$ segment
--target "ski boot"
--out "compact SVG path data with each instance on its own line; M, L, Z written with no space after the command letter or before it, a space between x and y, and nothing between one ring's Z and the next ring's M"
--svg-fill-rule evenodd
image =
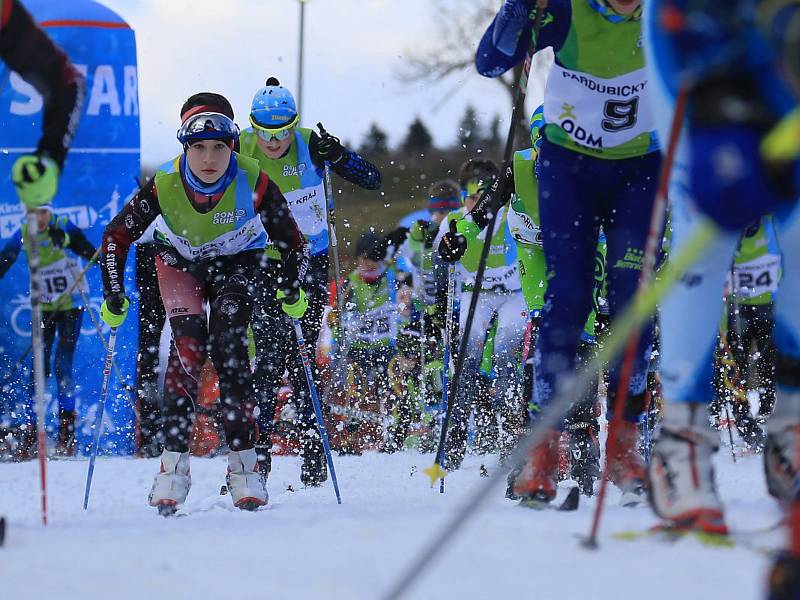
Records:
M266 443L256 443L255 447L259 471L262 475L266 483L271 471L271 440L268 438Z
M230 450L228 454L228 466L226 480L227 487L235 506L242 510L254 511L267 504L268 498L265 478L259 467L257 454L255 448L237 451Z
M794 500L800 465L798 465L798 446L800 442L800 420L788 418L778 418L772 417L767 422L768 430L764 458L766 479L769 493L779 501L788 503Z
M533 507L551 502L556 497L558 470L558 451L561 432L557 430L550 430L543 441L534 448L526 464L514 480L513 495L521 499L521 505Z
M16 462L24 462L34 460L38 455L37 434L38 436L37 426L32 423L28 423L21 426L17 430L17 443L13 459Z
M707 406L698 404L672 404L666 406L661 432L653 447L648 472L650 503L655 513L665 521L667 526L682 529L696 529L715 534L728 534L722 509L716 488L714 470L711 457L719 448L718 435L710 426Z
M75 433L75 420L76 416L75 411L65 411L59 412L59 421L60 421L57 441L55 451L56 457L70 457L74 456Z
M639 451L640 441L639 424L623 420L615 424L615 442L613 450L608 456L610 480L623 492L621 503L624 506L634 506L642 502L646 489L646 467L642 456ZM606 447L609 453L609 444L607 440Z
M300 478L302 483L308 487L317 487L322 485L327 479L327 466L324 454L324 449L319 434L315 428L306 430L302 435L301 444L301 450L303 459Z
M191 486L191 478L189 464L189 452L181 452L169 451L165 449L161 455L160 471L156 476L148 498L149 505L157 507L160 515L165 516L172 516L185 501Z
M764 432L755 418L751 415L749 402L745 399L739 399L733 402L733 413L737 430L745 443L755 452L759 453L763 451L765 446L765 436Z
M600 476L600 447L598 437L598 427L596 423L575 423L570 425L568 430L569 434L570 476L578 485L580 493L588 497L594 495L594 483Z

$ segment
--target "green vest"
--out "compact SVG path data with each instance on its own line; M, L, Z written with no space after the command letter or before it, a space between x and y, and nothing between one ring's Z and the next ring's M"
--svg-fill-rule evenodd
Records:
M544 134L550 142L581 153L608 159L621 159L639 156L658 150L654 119L651 109L650 90L642 40L641 19L633 18L613 23L591 7L588 0L571 0L572 18L568 35L563 45L555 54L556 60L547 80L544 98L545 125Z
M326 196L322 175L312 161L309 146L312 130L298 127L293 132L295 139L286 155L280 158L272 159L266 156L258 146L256 133L251 129L244 130L240 137L241 154L251 157L258 161L260 167L279 188L285 197L290 210L301 231L308 242L312 256L327 253L329 240L326 210Z
M351 306L346 315L347 322L345 326L352 340L350 345L357 348L373 345L389 345L397 336L397 307L391 301L388 278L385 274L379 281L373 284L368 284L361 279L357 272L353 272L348 277L352 296L348 302Z
M162 213L156 220L156 241L169 244L176 248L182 257L190 261L197 261L221 255L233 255L246 250L265 248L266 234L261 220L254 208L254 195L260 171L257 161L234 153L238 164L238 172L216 205L208 213L200 213L193 206L187 195L179 170L180 157L158 168L155 175L155 185Z
M538 183L534 170L536 157L533 152L533 148L515 152L513 159L513 168L515 192L512 198L511 207L508 217L508 222L512 237L519 243L542 245L539 214Z
M503 207L497 218L495 231L491 239L489 252L481 288L485 290L504 291L515 291L520 289L520 285L516 255L516 245L512 246L513 242L508 231L507 210ZM485 237L488 233L488 228L476 237L467 237L467 250L458 264L458 277L462 285L462 291L472 291ZM466 208L463 207L448 214L441 227L445 231L449 230L449 222L456 220L463 216Z
M406 257L412 270L413 300L416 309L422 312L436 303L436 284L433 261L433 248L425 246L424 241L413 240L409 235L399 253ZM434 223L430 225L436 227Z
M766 304L773 301L773 294L777 291L781 273L781 257L777 242L771 217L766 217L761 220L758 230L751 236L743 235L736 255L733 269L736 283L735 293L737 302L750 305Z
M39 272L41 284L41 298L43 311L69 310L79 305L81 291L88 292L86 279L82 278L78 286L74 286L75 278L79 271L80 264L67 254L65 250L54 245L46 230L36 234L39 260ZM27 222L20 227L23 238L23 247L27 253L30 248L30 242ZM67 223L67 217L58 217L54 223L63 230ZM69 295L64 294L72 287L74 292Z

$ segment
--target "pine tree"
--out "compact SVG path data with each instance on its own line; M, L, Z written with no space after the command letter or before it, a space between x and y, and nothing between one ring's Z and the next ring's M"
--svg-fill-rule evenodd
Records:
M389 150L388 145L388 137L385 131L380 128L377 123L373 122L362 143L359 151L366 156L379 156L388 154Z
M478 114L476 110L472 105L468 105L460 122L457 137L459 146L469 151L478 147L483 139L482 129L478 119Z
M432 137L428 129L418 116L414 120L410 125L402 146L406 152L415 153L424 153L431 149L433 142Z

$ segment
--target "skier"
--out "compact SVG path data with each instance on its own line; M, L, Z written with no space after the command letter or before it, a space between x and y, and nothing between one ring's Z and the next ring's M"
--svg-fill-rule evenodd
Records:
M658 0L649 5L645 28L655 113L664 116L658 127L662 137L668 131L678 93L687 93L687 115L675 158L670 189L674 253L680 252L688 243L703 212L723 228L661 306L661 365L665 406L660 434L654 445L649 471L652 507L666 526L698 529L721 534L727 533L722 504L717 492L712 457L719 445L719 435L709 427L708 403L713 396L711 366L719 320L719 295L738 245L741 230L767 213L773 213L783 256L783 278L775 306L777 360L775 409L767 422L765 465L769 493L788 503L794 499L798 481L798 432L800 428L800 318L793 305L800 296L800 210L796 205L800 167L797 128L797 89L788 85L800 77L794 40L780 38L788 30L782 26L800 17L800 4L796 1L769 3L742 0L731 4Z
M51 370L51 350L58 332L58 341L55 354L55 375L57 384L59 425L56 452L57 456L65 457L74 455L75 407L75 386L72 375L73 358L80 331L84 308L81 303L81 288L84 293L88 292L85 280L75 281L77 263L65 250L87 260L94 260L96 250L80 230L65 217L55 217L52 206L45 204L38 207L35 212L36 218L33 225L36 230L42 286L43 333L44 347L45 379L49 378ZM29 223L25 223L11 238L0 253L0 277L1 279L16 260L21 250L29 247ZM18 454L21 459L31 458L35 450L35 428L31 425L25 429ZM31 374L30 395L34 397L33 373ZM73 290L71 294L65 294L69 290Z
M316 348L328 295L329 260L328 255L330 243L326 217L328 208L323 180L325 164L329 164L332 171L346 180L369 190L380 189L381 177L377 167L340 143L339 139L324 131L320 133L299 126L300 117L292 93L271 76L253 98L250 113L251 127L242 132L240 140L241 154L254 159L286 197L291 213L310 245L311 257L303 286L308 292L309 309L301 322L308 347ZM288 368L290 382L299 405L299 422L302 463L301 480L305 485L318 486L328 478L325 461L301 361L292 328L275 300L275 274L281 272L280 257L269 240L259 282L272 282L258 293L253 322L253 330L257 353L254 378L259 414L260 439L257 449L265 477L269 473L271 440L269 434L273 431L277 397L284 371ZM312 369L318 389L320 389L319 369Z
M628 303L637 289L661 162L649 104L649 88L641 40L641 2L637 0L551 0L542 16L540 35L535 41L537 50L552 47L556 60L547 80L544 97L545 124L538 165L539 198L554 198L539 207L546 264L557 266L549 280L535 355L535 403L544 410L559 387L559 378L573 371L583 328L591 310L595 250L601 225L607 240L607 287L611 320ZM608 457L611 480L624 492L624 502L631 503L644 492L645 463L640 455L638 423L645 401L645 385L650 353L652 326L647 326L641 336L629 383L623 422L616 427L615 452ZM530 42L534 20L533 0L507 0L483 37L476 54L477 71L487 76L498 76L521 61ZM555 497L559 432L555 430L531 453L527 480L519 483L529 495L546 502ZM608 415L613 414L620 378L619 364L610 365Z
M26 209L32 210L39 206L49 205L56 193L60 174L81 113L84 90L84 79L64 54L36 24L30 14L18 0L0 0L0 60L34 87L44 98L44 113L42 121L42 134L33 153L22 154L13 164L11 176L19 197ZM28 426L25 436L29 442L37 437L33 426Z
M526 310L519 277L516 250L507 222L507 211L498 216L492 236L486 271L467 346L464 371L458 384L453 413L452 428L448 433L446 469L455 470L461 465L466 448L466 430L472 399L476 397L476 385L486 337L493 319L497 319L497 329L494 340L495 388L499 394L494 403L500 408L502 433L500 442L503 452L514 446L524 418L521 371L519 361L524 335ZM435 246L441 250L440 240L449 231L451 224L472 210L483 193L494 181L498 174L496 163L486 159L469 159L459 169L459 183L464 204L458 211L451 212L441 225ZM483 239L476 227L466 233L466 249L460 257L442 256L445 260L457 261L457 279L460 283L460 317L459 328L463 333L483 243Z
M508 219L509 229L516 243L521 285L532 328L530 345L535 347L547 284L545 257L542 247L543 232L540 228L538 186L535 172L536 162L542 142L541 131L544 124L544 106L539 106L531 117L531 137L532 147L515 153L511 170L504 174L507 180L503 188L503 194L488 189L472 210L456 226L457 231L467 232L487 228L491 215L501 209L512 198ZM569 435L571 471L570 475L579 485L584 494L592 495L594 481L599 475L599 424L597 418L597 385L586 390L585 396L575 404L566 420L565 428ZM586 321L578 354L583 361L592 354L595 338L595 317L600 290L604 280L605 242L602 238L596 249L594 284L594 308ZM453 239L457 234L447 233L439 250L449 261L457 257L466 249L465 242ZM516 499L528 496L524 490L513 491L517 473L511 473L507 497ZM529 415L534 421L540 409L530 393Z
M160 290L174 334L164 387L164 449L161 455L161 467L150 492L149 503L167 516L185 502L191 484L188 453L193 409L202 365L209 354L219 376L225 435L229 447L227 485L236 507L253 511L267 502L266 482L258 467L255 446L256 430L253 418L252 379L249 364L246 333L255 300L252 290L267 234L282 257L284 270L277 294L286 315L301 319L308 305L301 285L308 263L308 249L277 185L258 168L257 162L232 151L239 135L230 103L222 95L201 92L190 97L182 107L178 136L184 154L161 166L156 173L109 224L104 232L102 261L104 294L101 316L112 328L121 326L130 304L125 295L123 275L128 249L155 222L153 238L162 246L155 262ZM211 309L208 318L204 305L207 301Z

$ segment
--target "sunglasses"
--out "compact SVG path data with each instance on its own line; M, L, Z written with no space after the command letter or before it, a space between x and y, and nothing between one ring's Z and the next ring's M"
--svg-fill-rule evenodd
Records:
M291 128L274 131L256 128L254 128L256 133L259 138L266 142L271 142L272 140L281 141L285 140L290 137L293 132L293 126Z

